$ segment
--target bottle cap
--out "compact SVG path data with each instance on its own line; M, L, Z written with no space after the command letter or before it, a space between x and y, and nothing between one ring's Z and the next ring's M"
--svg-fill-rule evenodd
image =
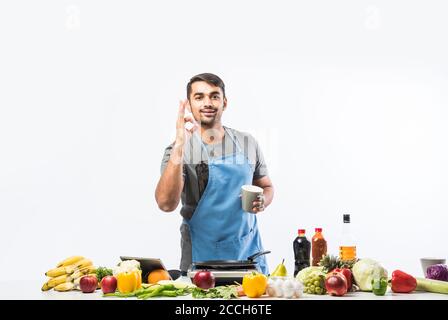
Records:
M322 232L322 228L315 228L315 232Z
M305 234L305 229L298 229L298 234Z
M343 222L346 223L350 223L350 214L344 214L343 217Z

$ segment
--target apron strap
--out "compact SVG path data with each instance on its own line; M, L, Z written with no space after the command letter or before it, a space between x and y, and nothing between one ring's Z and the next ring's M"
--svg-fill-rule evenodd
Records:
M235 135L228 130L229 129L223 126L224 129L228 134L232 140L234 144L237 148L237 151L241 153L242 151L241 146L236 136L237 135Z

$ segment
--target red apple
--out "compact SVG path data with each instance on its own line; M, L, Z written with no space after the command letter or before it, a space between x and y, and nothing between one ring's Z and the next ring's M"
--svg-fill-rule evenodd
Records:
M325 281L325 286L328 294L338 296L342 296L347 293L347 281L344 275L341 274L336 272L332 272L329 276L328 275Z
M203 289L207 289L212 288L215 286L215 277L212 272L205 270L199 270L195 275L193 279L193 283L198 287Z
M345 276L347 281L347 290L350 291L351 291L353 281L352 280L352 273L350 269L348 268L337 268L333 270L333 272L337 272Z
M113 276L106 276L102 278L101 283L101 288L103 293L105 294L109 293L113 293L116 291L117 285L117 279Z
M86 275L88 276L83 276L80 280L80 288L83 293L91 293L95 291L97 287L98 283L98 281L96 277L94 276L90 276Z

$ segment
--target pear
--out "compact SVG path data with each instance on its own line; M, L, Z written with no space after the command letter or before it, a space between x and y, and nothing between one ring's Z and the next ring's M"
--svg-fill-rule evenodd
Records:
M279 276L283 277L287 276L287 270L284 264L284 260L286 259L283 259L281 263L275 269L271 275L272 276Z

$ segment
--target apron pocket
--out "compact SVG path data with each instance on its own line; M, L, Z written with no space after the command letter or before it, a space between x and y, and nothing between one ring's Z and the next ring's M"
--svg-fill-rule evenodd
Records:
M234 238L216 242L216 255L220 257L219 259L228 260L246 260L252 254L259 251L258 241L255 241L255 235L256 233L254 229L251 229L247 234L240 238Z

